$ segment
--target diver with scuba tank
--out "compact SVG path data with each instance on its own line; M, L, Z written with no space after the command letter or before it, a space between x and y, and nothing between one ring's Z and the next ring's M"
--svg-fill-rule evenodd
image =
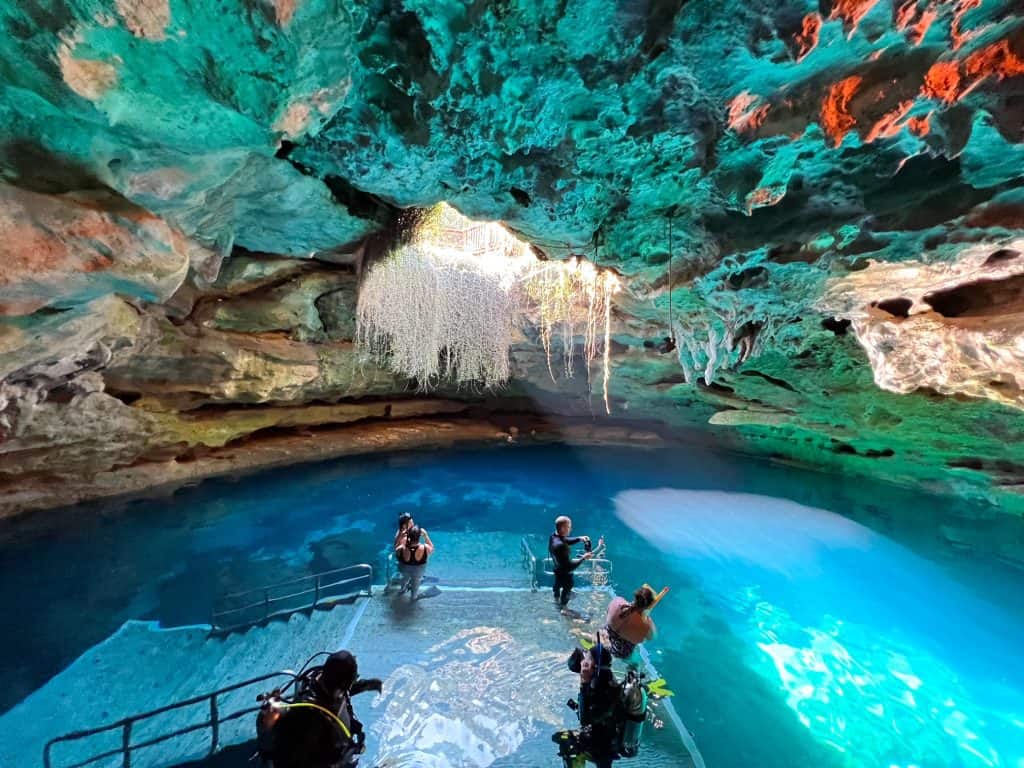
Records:
M610 649L602 643L599 635L597 643L587 650L577 648L568 659L569 669L580 675L580 687L578 699L567 704L578 713L581 727L577 730L566 730L555 733L551 738L559 747L559 754L566 768L581 768L589 761L599 768L610 768L615 760L637 756L644 723L647 718L648 690L641 675L636 670L630 669L621 683L617 682L612 669L612 654Z
M365 749L365 737L362 725L355 716L350 698L366 691L382 692L382 682L378 679L359 679L356 658L346 650L330 654L324 665L301 670L287 686L257 697L262 703L257 719L257 753L265 768L354 768ZM290 696L286 693L293 686L295 692Z

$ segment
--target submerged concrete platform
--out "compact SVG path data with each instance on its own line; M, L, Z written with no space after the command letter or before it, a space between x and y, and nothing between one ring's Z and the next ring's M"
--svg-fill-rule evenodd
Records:
M54 736L101 725L278 669L298 669L312 653L347 647L357 655L362 676L384 679L384 695L364 694L354 701L369 738L365 766L539 768L560 766L550 734L576 724L576 716L564 703L576 693L579 678L568 670L565 661L580 637L592 635L596 623L560 614L548 592L513 586L460 586L442 578L440 587L426 585L432 595L413 603L405 596L376 589L374 595L222 637L211 636L207 626L164 629L151 623L130 622L109 639L91 650L0 719L0 766L41 765L44 744ZM658 729L648 723L640 756L623 764L643 768L703 766L667 701L658 703ZM204 758L209 749L211 732L205 729L132 753L133 768L162 768ZM132 734L133 744L207 719L211 710L207 701L138 724ZM120 730L59 746L53 750L53 768L68 766L120 744ZM223 722L219 736L221 748L243 744L254 737L254 715ZM225 694L217 702L221 716L256 705L255 695L274 686L269 682ZM583 615L602 616L609 597L607 591L578 592L572 606ZM122 765L120 755L90 764L104 768Z

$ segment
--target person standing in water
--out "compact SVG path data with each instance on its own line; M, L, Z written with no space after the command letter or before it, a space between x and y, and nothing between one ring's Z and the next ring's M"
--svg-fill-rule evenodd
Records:
M434 547L429 538L422 529L414 525L406 531L405 539L396 548L396 557L404 577L403 583L399 595L409 590L412 601L418 599L419 588L425 574L428 558L434 552Z
M657 596L649 586L645 585L635 591L632 604L622 597L615 597L609 605L604 630L608 640L607 644L613 656L620 659L631 659L637 646L654 636L656 627L648 612L657 603Z
M568 516L559 516L555 521L555 531L550 536L548 549L554 565L554 579L553 592L555 600L563 610L567 605L574 585L573 572L585 561L593 556L590 545L590 540L589 536L571 537L572 521ZM587 550L580 558L572 559L571 554L571 546L582 541Z

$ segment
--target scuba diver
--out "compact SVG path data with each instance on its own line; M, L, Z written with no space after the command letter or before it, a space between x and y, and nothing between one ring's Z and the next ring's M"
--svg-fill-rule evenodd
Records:
M356 658L346 650L330 654L324 665L301 670L285 687L257 697L262 703L257 719L257 753L266 768L354 768L365 748L365 737L362 725L355 717L350 698L366 691L382 692L382 682L378 679L359 679ZM296 689L290 698L285 693L293 685Z
M577 648L568 659L569 669L580 675L580 688L578 700L568 705L578 713L581 727L577 730L566 730L555 733L551 738L559 747L559 754L566 768L582 768L588 760L598 768L610 768L615 760L637 756L644 722L647 718L648 690L641 675L634 670L629 670L621 684L616 681L612 668L612 652L598 637L597 643L587 650Z

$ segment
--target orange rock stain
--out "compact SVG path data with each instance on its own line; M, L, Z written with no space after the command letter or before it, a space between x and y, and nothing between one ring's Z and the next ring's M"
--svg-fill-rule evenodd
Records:
M834 146L838 146L849 131L856 124L856 120L849 110L849 103L864 80L859 76L851 76L830 86L822 105L821 121L822 127L826 134L832 141Z
M764 123L770 107L767 103L761 104L760 97L751 94L747 91L743 91L731 100L728 106L728 115L727 119L729 127L738 133L745 134L753 133Z
M809 13L803 18L801 31L796 35L795 40L797 47L797 61L799 62L809 54L817 45L819 41L820 32L822 25L822 17L817 13Z
M836 0L829 18L842 20L848 37L851 37L863 17L877 4L879 0Z

